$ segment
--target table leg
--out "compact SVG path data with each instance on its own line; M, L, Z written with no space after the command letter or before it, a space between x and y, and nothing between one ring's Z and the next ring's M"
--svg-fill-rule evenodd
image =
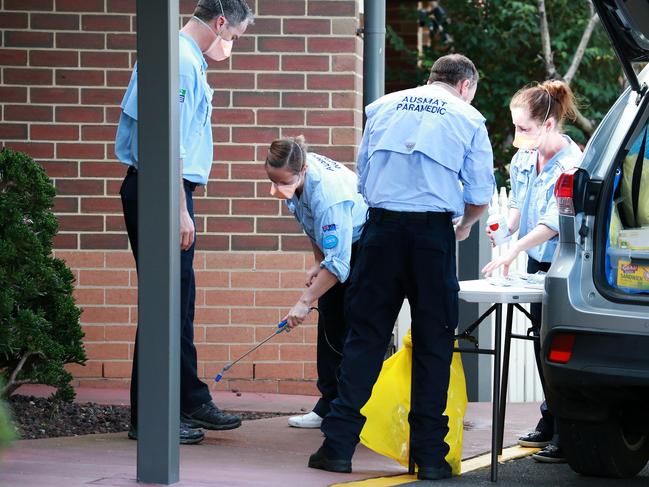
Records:
M510 353L513 317L514 308L513 304L508 304L507 311L505 338L504 347L502 359L503 363L502 373L499 418L498 417L500 433L498 447L498 453L502 454L503 445L504 429L508 383L508 377L510 357Z
M491 481L496 483L497 479L498 459L498 440L500 436L499 410L500 394L501 343L502 313L502 304L498 303L496 309L494 343L494 360L493 385L492 424Z

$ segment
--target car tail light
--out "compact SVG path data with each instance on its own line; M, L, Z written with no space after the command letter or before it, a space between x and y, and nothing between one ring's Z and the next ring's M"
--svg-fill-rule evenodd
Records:
M576 338L575 334L556 334L553 338L550 347L548 358L550 362L565 364L571 359Z
M572 168L561 174L555 185L554 194L557 201L558 210L560 214L573 216L575 215L575 211L573 199L573 193L574 179L577 168Z

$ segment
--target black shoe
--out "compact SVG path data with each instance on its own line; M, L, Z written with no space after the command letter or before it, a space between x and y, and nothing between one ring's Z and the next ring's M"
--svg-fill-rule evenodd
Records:
M553 435L547 435L539 431L534 431L523 436L518 439L518 445L525 447L538 448L543 448L549 445Z
M319 469L331 472L342 473L351 473L352 469L350 460L338 459L331 459L326 457L322 446L318 451L310 456L308 463L308 467L316 469Z
M548 444L545 448L531 456L538 462L547 463L566 463L566 460L560 447L553 444Z
M204 433L200 429L196 429L191 427L187 424L180 420L179 439L179 444L196 444L201 442L204 438ZM132 440L137 440L138 438L137 429L133 426L131 426L128 432L128 438Z
M452 473L451 469L448 465L445 467L419 467L417 476L419 480L434 480L447 479L452 477Z
M211 401L204 404L196 410L190 413L184 412L181 413L181 420L191 427L197 428L200 427L211 430L229 430L237 428L241 426L241 417L225 413L218 409L214 403Z

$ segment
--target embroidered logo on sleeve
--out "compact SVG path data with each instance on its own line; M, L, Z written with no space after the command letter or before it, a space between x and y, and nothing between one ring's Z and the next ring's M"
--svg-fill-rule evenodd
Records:
M187 90L182 88L178 91L180 92L180 96L179 99L180 103L183 103L185 101L185 97L187 93Z
M337 228L336 224L330 224L328 225L324 225L322 228L323 232L335 231Z
M337 246L339 241L337 236L333 235L328 235L323 238L323 248L326 249L332 249L336 247Z

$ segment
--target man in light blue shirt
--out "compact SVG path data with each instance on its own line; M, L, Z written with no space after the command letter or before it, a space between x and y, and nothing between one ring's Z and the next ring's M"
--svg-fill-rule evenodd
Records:
M193 341L193 322L195 303L195 285L193 265L195 232L192 194L197 185L206 185L212 164L213 145L211 124L212 90L208 84L206 75L208 64L204 56L218 62L229 56L234 42L253 20L253 14L245 0L200 0L191 19L179 32L179 74L180 162L182 174L180 201L181 279L181 347L180 394L181 402L180 443L189 444L201 442L205 434L198 428L221 430L237 428L241 423L240 417L223 413L213 404L207 385L198 378L196 350ZM138 258L137 185L138 150L137 71L136 65L121 105L122 110L116 136L115 151L117 158L129 167L120 191L128 236L136 262ZM130 439L137 439L137 336L131 382L131 427L128 434Z
M344 345L337 398L331 404L330 413L324 418L321 428L325 436L323 446L309 458L309 467L339 472L350 472L352 456L365 420L360 411L369 398L380 370L396 319L405 297L409 299L412 312L413 364L411 410L409 416L411 439L410 447L420 479L433 480L451 477L451 468L444 459L449 449L444 439L448 431L445 409L454 334L458 319L458 285L455 266L456 240L464 240L487 206L495 187L492 152L482 115L470 105L477 89L478 73L472 62L464 56L455 54L441 57L433 65L428 85L387 95L366 107L367 122L358 156L359 189L369 206L369 217L360 240L357 259L352 271L346 297L346 319L350 330Z

